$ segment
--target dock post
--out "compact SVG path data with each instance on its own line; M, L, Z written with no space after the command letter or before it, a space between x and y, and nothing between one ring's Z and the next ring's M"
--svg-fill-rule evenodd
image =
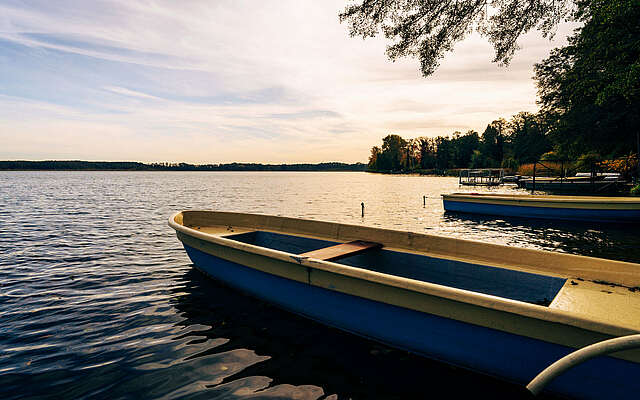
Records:
M591 175L590 179L591 185L591 190L593 194L595 191L595 186L596 172L595 163L592 159L591 164Z
M536 171L536 168L537 162L538 161L534 162L533 171L532 192L533 195L535 191Z
M636 183L640 185L640 130L638 130L637 133L636 137L637 141L637 151L636 155L637 167L637 177Z
M423 195L423 207L426 207L426 196Z

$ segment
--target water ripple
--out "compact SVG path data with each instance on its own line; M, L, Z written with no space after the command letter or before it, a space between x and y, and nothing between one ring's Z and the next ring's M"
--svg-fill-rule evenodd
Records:
M522 389L401 352L302 319L204 278L194 270L166 220L173 212L183 209L212 209L282 215L440 234L524 247L639 261L638 233L624 227L583 225L484 218L444 214L439 193L458 190L455 179L372 175L357 173L141 173L107 172L1 172L0 289L0 399L118 398L261 399L413 398L443 392L449 397L471 397L483 391L492 393L494 398L517 398L523 395ZM360 202L366 202L365 217L361 217Z

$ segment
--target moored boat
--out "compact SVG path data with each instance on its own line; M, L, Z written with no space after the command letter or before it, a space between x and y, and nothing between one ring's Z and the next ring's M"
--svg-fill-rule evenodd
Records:
M326 222L261 215L200 211L182 211L168 220L196 267L213 278L294 312L329 325L415 353L524 385L551 363L579 348L607 339L640 333L640 264L503 246L429 235ZM572 397L592 399L634 397L640 390L640 350L627 350L613 355L594 358L574 367L553 380L547 388L551 391Z
M514 217L537 218L564 220L593 221L604 222L635 223L640 222L640 198L628 197L568 196L538 195L526 195L471 193L442 194L445 211Z

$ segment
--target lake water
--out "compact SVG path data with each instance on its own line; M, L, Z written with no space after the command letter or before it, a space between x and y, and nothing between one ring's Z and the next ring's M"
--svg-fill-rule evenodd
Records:
M639 230L628 226L511 220L444 214L440 194L460 190L456 178L381 175L361 173L267 172L0 172L0 399L58 398L318 399L392 399L453 397L472 398L484 393L493 398L526 398L524 389L383 346L303 319L216 283L195 271L166 219L173 213L185 209L205 209L282 215L431 233L503 244L640 262ZM512 192L517 190L505 186L493 191ZM361 202L365 202L365 217L361 216Z

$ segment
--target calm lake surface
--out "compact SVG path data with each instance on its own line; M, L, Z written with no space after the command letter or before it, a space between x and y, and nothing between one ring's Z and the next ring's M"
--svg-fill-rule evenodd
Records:
M184 209L205 209L281 215L430 233L509 245L640 262L639 229L627 226L499 219L444 214L440 193L466 190L458 187L457 178L382 175L361 173L260 172L0 172L0 399L70 398L309 399L390 399L458 397L526 398L524 389L396 350L303 319L216 283L195 271L166 219L173 213ZM493 191L510 193L517 190L505 186ZM361 216L360 202L365 202L365 217Z

